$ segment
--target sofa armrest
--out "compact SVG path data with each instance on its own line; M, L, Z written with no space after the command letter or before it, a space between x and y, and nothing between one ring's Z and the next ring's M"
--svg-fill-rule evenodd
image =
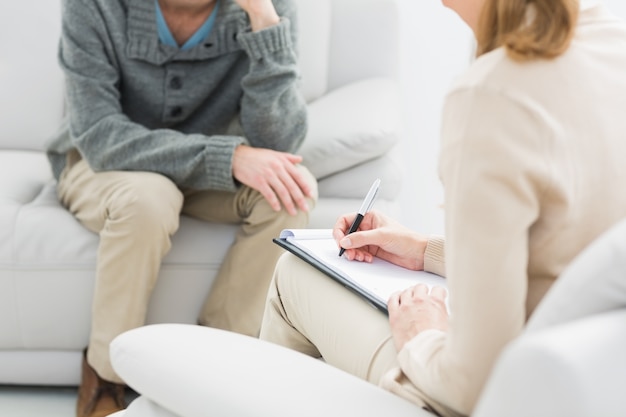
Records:
M347 85L331 92L309 104L309 132L299 152L304 158L303 163L318 180L330 175L347 169L385 154L398 142L400 134L400 122L399 97L397 83L389 78L371 78Z
M114 369L128 384L144 398L176 415L184 417L227 416L274 417L350 415L379 417L383 415L422 417L433 417L430 413L380 388L313 358L268 342L226 331L193 325L173 324L160 324L141 327L118 336L111 344L111 358ZM124 417L134 417L132 403Z
M626 385L626 335L624 328L626 320L626 309L609 312L550 327L540 331L525 333L507 347L499 359L477 406L472 417L547 417L564 416L573 417L594 416L613 417L623 416L626 409L626 397L623 392Z

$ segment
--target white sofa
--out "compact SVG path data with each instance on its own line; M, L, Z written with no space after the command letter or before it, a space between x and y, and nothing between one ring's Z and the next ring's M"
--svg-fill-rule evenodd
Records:
M179 324L159 324L129 331L117 337L111 344L111 355L114 368L140 396L114 417L203 417L207 416L266 417L390 416L434 417L430 413L377 387L313 358L261 340L219 330ZM523 334L507 346L497 363L471 417L622 417L626 414L626 287L626 219L599 238L573 261L537 308Z
M35 0L0 2L0 105L0 384L74 385L78 383L81 350L87 345L90 326L90 311L98 236L86 230L57 201L54 182L43 150L44 144L57 128L63 115L63 77L56 60L60 23L60 0ZM301 152L306 164L319 180L319 203L311 217L310 228L330 228L339 214L357 209L374 178L380 177L383 184L375 207L392 213L397 212L402 173L397 147L401 137L399 101L396 80L397 54L397 10L395 0L299 0L302 90L309 104L310 131ZM234 236L235 227L201 222L184 217L163 266L148 313L148 323L194 323L222 258Z

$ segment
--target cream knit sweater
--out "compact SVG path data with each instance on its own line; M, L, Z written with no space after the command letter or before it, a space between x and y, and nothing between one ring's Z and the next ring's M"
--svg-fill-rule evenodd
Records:
M428 246L426 268L442 274L444 264L450 293L451 325L447 333L434 330L422 332L407 344L399 355L400 368L388 373L381 383L385 387L413 401L424 401L443 415L470 415L498 354L504 346L519 334L536 305L567 264L597 236L626 215L626 24L612 16L601 4L582 8L576 35L570 49L559 59L520 64L509 59L501 49L480 57L451 90L445 104L441 147L440 174L445 190L445 262L442 241L435 239Z

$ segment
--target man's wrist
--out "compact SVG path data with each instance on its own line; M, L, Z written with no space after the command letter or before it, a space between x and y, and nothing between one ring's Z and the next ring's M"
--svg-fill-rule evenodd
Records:
M249 15L251 27L253 32L259 31L276 25L280 22L280 18L275 12L267 14L259 15Z
M250 3L246 9L251 25L252 31L258 31L277 25L280 21L280 17L271 1L266 1L264 2L260 2Z

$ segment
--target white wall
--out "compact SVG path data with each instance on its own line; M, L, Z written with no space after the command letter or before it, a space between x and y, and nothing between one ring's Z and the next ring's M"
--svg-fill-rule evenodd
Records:
M625 19L626 19L626 1L622 0L605 0L604 2L608 7L609 9L621 17Z
M444 96L454 78L460 74L468 65L472 56L473 42L470 31L454 12L443 7L439 0L400 0L401 22L401 44L400 81L402 85L404 110L403 116L406 136L403 144L406 170L402 199L403 209L402 222L413 229L425 233L443 233L443 212L440 206L443 202L443 194L437 173L438 151L441 111Z
M440 206L443 202L443 191L437 175L438 149L443 98L452 81L469 65L473 52L473 38L471 32L455 13L443 7L440 0L399 0L401 15L401 49L400 76L403 93L405 133L404 152L406 171L402 198L403 210L401 221L412 229L425 233L444 233L443 212ZM619 16L626 18L626 0L605 0L605 4Z

